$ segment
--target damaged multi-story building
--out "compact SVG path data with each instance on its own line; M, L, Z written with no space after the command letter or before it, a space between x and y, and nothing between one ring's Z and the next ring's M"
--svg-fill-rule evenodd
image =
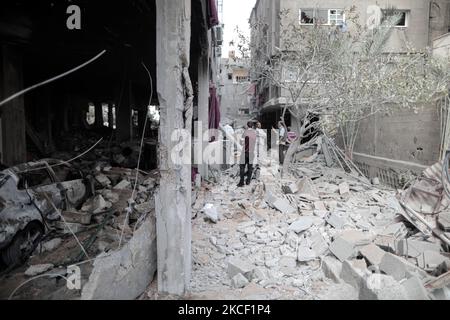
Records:
M394 8L402 14L401 19L395 27L386 46L388 52L402 53L406 52L405 42L418 49L433 48L436 55L448 56L450 23L450 4L446 1L401 0L379 1L366 0L362 1L344 0L313 1L309 0L258 0L249 19L252 26L259 21L264 21L265 28L253 29L252 43L266 45L264 57L253 54L252 59L257 60L273 55L280 44L281 16L287 19L292 19L306 28L319 18L326 25L345 23L345 10L355 5L361 25L366 24L373 11L374 6L380 8L382 13L389 8ZM434 102L432 108L425 108L415 113L411 111L399 111L392 115L378 114L364 121L362 125L363 129L356 142L354 151L354 159L367 176L378 177L385 183L395 187L399 186L398 172L421 172L425 167L434 163L442 158L448 145L447 116L448 100L444 100L436 107ZM264 127L272 127L280 117L283 108L286 104L288 94L278 87L262 80L253 73L252 82L256 85L255 104ZM292 124L289 112L286 116L286 124ZM289 11L288 17L279 13Z
M175 165L171 162L170 153L176 143L171 138L173 131L181 129L192 130L194 122L202 122L202 130L209 129L211 116L220 117L220 105L211 101L217 101L217 75L219 67L221 27L218 18L219 3L215 0L137 0L122 2L100 1L45 1L3 1L0 5L0 158L4 168L45 158L58 158L65 161L77 156L90 156L91 160L101 157L92 143L101 139L107 156L115 163L111 166L123 166L146 171L157 170L160 180L154 201L155 220L143 225L151 228L140 232L144 243L130 241L136 260L128 264L122 261L126 276L119 276L120 270L96 264L94 273L108 273L108 278L95 278L97 282L114 282L114 286L105 291L91 286L86 298L135 298L145 290L158 269L158 289L164 293L181 294L189 289L191 261L191 199L192 165ZM147 124L149 111L159 113L157 123ZM202 174L208 170L199 166L198 171ZM119 254L116 259L126 259Z

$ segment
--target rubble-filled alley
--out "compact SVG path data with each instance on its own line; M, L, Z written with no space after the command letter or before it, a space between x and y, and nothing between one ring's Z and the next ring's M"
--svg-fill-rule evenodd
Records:
M295 165L295 177L280 179L279 165L273 161L262 167L260 180L242 189L235 189L235 170L231 169L224 173L219 184L204 184L193 206L193 256L194 264L192 286L192 299L242 299L253 300L276 299L391 300L414 299L449 299L449 246L435 237L423 234L408 220L396 197L396 190L362 182L337 167L328 168L322 155L313 162L302 162ZM449 212L445 212L439 218L445 231L449 232L448 225Z

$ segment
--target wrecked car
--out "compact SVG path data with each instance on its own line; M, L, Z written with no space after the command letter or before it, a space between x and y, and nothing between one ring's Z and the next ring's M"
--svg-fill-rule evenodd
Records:
M89 190L89 183L82 173L69 164L59 160L47 159L41 161L28 163L9 168L0 172L0 251L1 259L6 266L12 266L22 263L30 256L44 236L51 228L52 222L61 219L58 210L64 210L80 206L88 196Z

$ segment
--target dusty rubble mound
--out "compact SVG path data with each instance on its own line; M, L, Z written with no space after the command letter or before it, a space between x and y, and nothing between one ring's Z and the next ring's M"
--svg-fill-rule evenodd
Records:
M450 271L449 246L436 235L447 232L449 210L425 217L433 226L442 230L429 230L400 205L405 195L396 190L370 184L345 172L340 168L327 168L324 156L315 154L313 158L293 164L291 178L281 179L278 164L269 161L262 166L259 180L242 189L236 189L236 168L231 168L222 175L220 184L215 185L207 184L200 190L193 209L193 249L194 267L192 284L193 298L222 299L360 299L369 300L450 299Z

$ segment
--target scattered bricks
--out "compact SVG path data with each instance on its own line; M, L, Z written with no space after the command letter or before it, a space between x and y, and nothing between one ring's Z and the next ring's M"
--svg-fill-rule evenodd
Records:
M336 229L342 229L346 223L346 222L343 218L339 217L336 213L332 213L326 221L327 221L327 223L334 227Z
M340 195L345 195L349 193L350 191L350 189L348 183L344 182L339 185L339 191Z
M423 254L426 251L434 251L439 253L441 248L439 244L423 241L407 239L403 239L398 242L397 249L397 254L401 256L416 258Z
M359 298L361 300L408 300L408 296L406 291L404 287L392 277L390 276L379 274L372 274L364 281L360 291Z
M311 248L303 246L301 246L298 248L297 255L297 260L300 262L306 262L314 260L317 258L317 253L312 250Z
M335 282L336 283L340 283L341 281L340 276L342 269L342 264L340 261L333 257L329 256L326 256L322 258L322 270L327 278L329 278Z
M117 184L113 189L118 190L123 190L127 189L131 187L131 183L130 182L126 180L123 180Z
M63 210L62 215L65 221L71 223L77 223L85 225L89 225L91 223L91 219L92 215L91 214L87 212L71 211L64 211Z
M448 258L442 255L438 252L432 251L424 251L418 258L418 266L423 269L432 272L448 259Z
M438 220L438 224L440 228L446 232L450 232L450 212L444 212L440 214L439 215Z
M287 214L292 214L297 212L297 210L292 207L287 200L283 199L278 199L273 203L273 207L284 214L289 215Z
M342 262L354 256L355 246L344 239L340 237L337 237L331 244L329 248L332 253Z
M282 186L282 189L285 194L296 194L299 190L297 184L293 183L290 183L292 184Z
M368 273L367 266L364 260L354 260L350 261L348 260L343 262L341 271L340 276L341 279L358 290L360 289L364 282L365 276L367 276L369 272Z
M237 258L231 258L228 262L228 268L227 272L229 277L232 278L238 274L242 274L245 277L250 280L251 278L254 267L251 263L245 260Z
M373 244L371 244L360 248L359 252L366 260L370 265L378 266L381 262L383 257L386 253L384 250L380 249L377 245Z
M296 233L300 233L307 230L312 226L314 222L314 218L310 216L304 216L306 217L301 217L301 218L297 220L289 226L289 230L293 231Z
M54 265L52 264L42 264L40 265L35 265L31 266L25 271L25 275L31 277L39 275L44 273L54 268Z
M412 300L430 300L428 293L424 286L422 282L417 276L413 276L404 282L402 284L406 292L409 299Z
M249 283L248 279L241 274L239 273L233 277L231 282L232 282L233 287L239 289L246 287Z

